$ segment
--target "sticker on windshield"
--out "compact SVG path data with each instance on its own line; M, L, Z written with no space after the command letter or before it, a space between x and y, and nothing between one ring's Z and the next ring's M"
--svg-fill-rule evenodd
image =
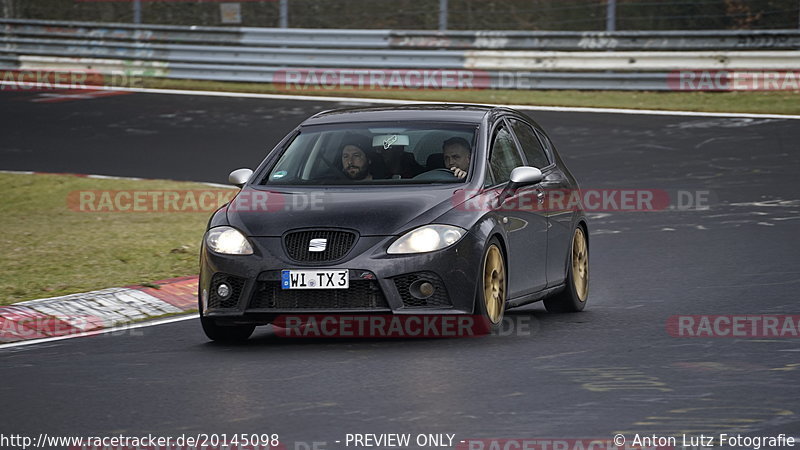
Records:
M398 136L396 135L392 135L384 140L383 145L383 149L387 150L398 140Z
M282 170L277 172L271 177L276 179L281 178L287 175L287 171L284 171Z

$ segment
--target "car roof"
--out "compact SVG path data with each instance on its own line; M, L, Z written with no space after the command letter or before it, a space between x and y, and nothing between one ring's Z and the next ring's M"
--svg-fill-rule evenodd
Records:
M325 111L317 114L306 120L302 125L311 125L362 122L407 121L446 122L455 122L480 124L483 118L496 107L481 105L457 104L410 104L404 105L366 107Z

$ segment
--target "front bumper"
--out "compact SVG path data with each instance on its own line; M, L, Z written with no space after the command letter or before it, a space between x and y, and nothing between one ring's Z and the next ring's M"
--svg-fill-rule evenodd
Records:
M252 323L265 324L282 314L318 314L322 313L369 314L472 314L482 253L484 243L468 232L459 242L445 249L423 254L401 255L387 255L386 250L395 237L361 236L346 257L334 264L313 264L296 262L287 256L280 237L249 238L255 251L253 255L242 256L220 255L203 248L201 256L200 293L201 310L204 316L232 323ZM280 286L280 272L285 269L349 269L351 287L346 290L283 290ZM433 295L423 300L411 294L410 286L420 279L431 283L435 288ZM223 279L231 288L231 294L223 300L214 292Z

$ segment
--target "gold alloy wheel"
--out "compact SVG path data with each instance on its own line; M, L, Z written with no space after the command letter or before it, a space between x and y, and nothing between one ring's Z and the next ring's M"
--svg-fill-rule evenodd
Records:
M572 246L572 274L574 286L578 299L582 302L586 300L588 293L588 281L589 277L588 256L588 250L585 236L583 231L580 227L575 230Z
M488 317L493 324L499 323L502 317L504 309L505 293L505 269L502 255L497 245L492 244L489 248L484 260L483 277L484 299L486 310Z

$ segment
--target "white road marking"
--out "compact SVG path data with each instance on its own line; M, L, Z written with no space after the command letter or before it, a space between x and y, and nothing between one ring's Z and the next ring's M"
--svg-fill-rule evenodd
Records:
M33 102L49 102L61 100L76 100L92 99L97 98L89 94L71 94L49 93L40 93L38 98L31 100ZM89 91L92 92L97 92L95 91Z
M415 100L380 99L351 97L334 97L247 93L189 90L140 88L131 88L112 86L80 86L53 84L49 86L56 88L102 89L115 91L158 94L209 96L237 98L273 99L306 101L329 102L357 102L387 104L438 104L442 103L459 104L470 104L459 102L425 101ZM710 112L680 111L635 109L626 109L579 107L540 106L506 104L493 105L498 106L524 110L529 110L563 112L578 112L641 115L678 116L707 117L766 118L800 120L800 115ZM27 86L36 87L36 83L28 82L0 81L0 85Z
M51 92L40 92L37 98L32 99L31 102L40 103L50 103L77 100L88 100L117 95L131 94L129 92L125 91L101 89L84 89L86 88L76 86L77 89L70 89L63 91L54 90ZM76 92L76 90L81 90L81 92Z
M93 331L62 336L44 338L40 339L28 340L4 344L0 344L0 350L44 343L59 341L63 340L104 334L149 327L166 324L189 320L198 318L197 313L189 313L189 314L172 317L139 323L124 325L116 327Z

